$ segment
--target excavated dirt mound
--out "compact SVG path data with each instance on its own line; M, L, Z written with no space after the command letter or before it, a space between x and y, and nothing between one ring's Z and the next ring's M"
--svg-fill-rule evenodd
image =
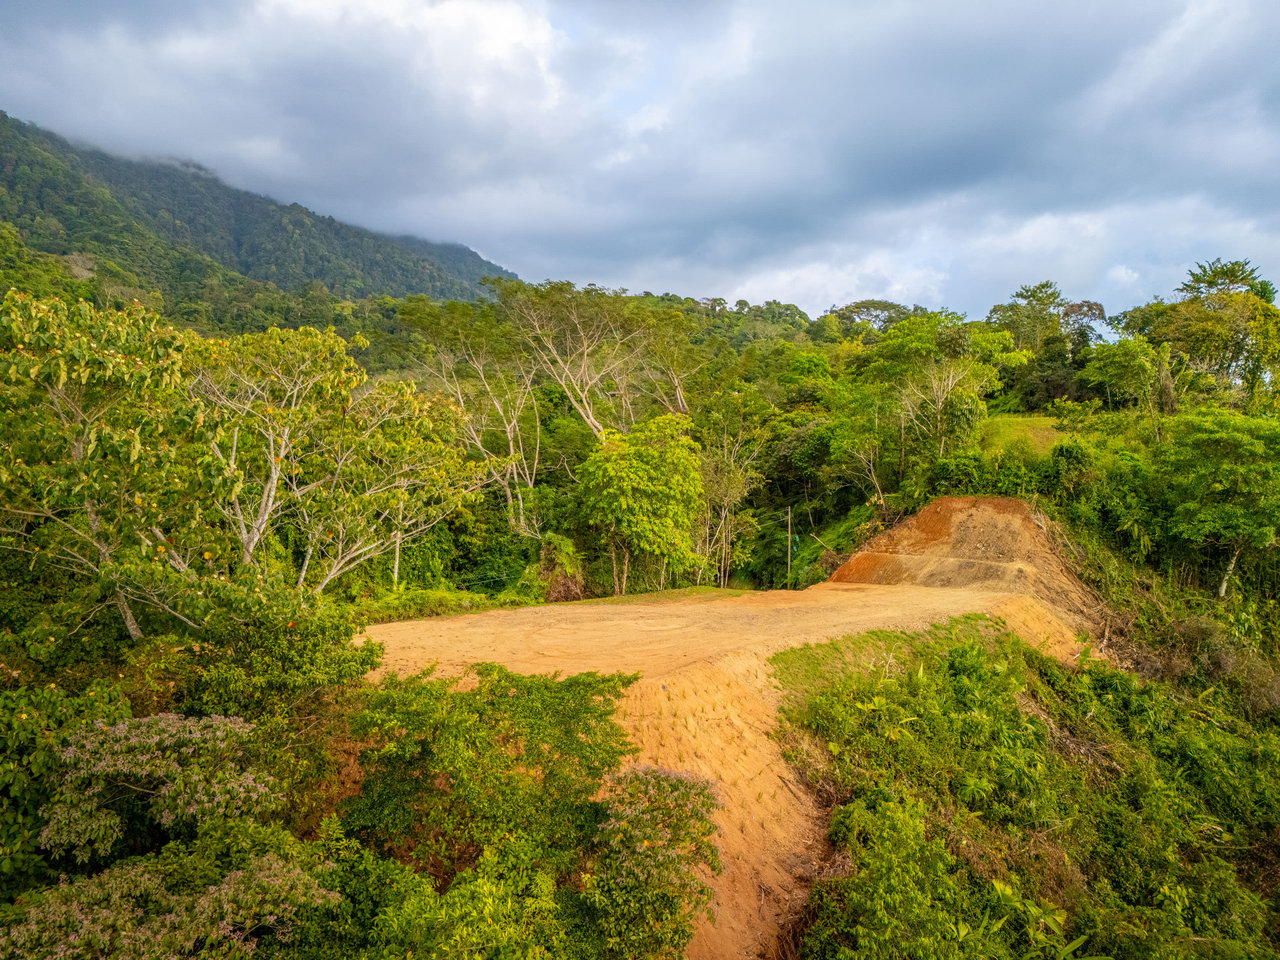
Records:
M1077 631L1095 632L1103 608L1101 600L1068 569L1055 549L1048 522L1023 501L1007 498L951 497L936 500L913 517L877 537L836 571L829 580L833 583L907 584L932 587L989 589L1037 598ZM1017 613L1009 625L1016 627Z

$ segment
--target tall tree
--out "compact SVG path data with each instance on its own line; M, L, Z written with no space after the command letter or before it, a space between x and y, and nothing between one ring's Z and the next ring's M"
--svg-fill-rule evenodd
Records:
M423 396L410 381L371 381L347 353L348 344L334 333L305 327L294 331L271 330L226 341L203 342L190 392L203 401L221 428L211 445L212 458L220 466L226 494L215 501L238 545L241 566L262 568L267 561L265 545L286 523L301 533L302 549L296 584L317 593L362 562L398 549L444 520L482 481L484 463L468 462L455 438L460 411L450 404Z
M1188 271L1188 278L1178 287L1178 292L1184 299L1197 298L1219 294L1250 292L1262 281L1257 270L1248 260L1223 261L1220 257L1203 263L1198 262Z
M619 409L617 385L628 380L634 373L644 347L650 315L646 307L615 292L591 285L579 290L572 283L551 281L535 286L515 280L495 279L488 281L497 298L501 312L539 370L562 389L574 409L597 437L602 437L611 420L617 423Z
M993 306L986 319L998 329L1007 331L1013 335L1015 348L1039 352L1047 341L1059 335L1066 337L1077 352L1089 344L1096 335L1094 327L1106 321L1105 312L1099 303L1092 301L1068 301L1056 284L1048 280L1032 285L1023 285L1014 293L1009 302Z
M1243 555L1274 553L1280 541L1280 425L1274 421L1218 410L1180 417L1173 422L1168 442L1161 448L1157 473L1161 490L1170 505L1170 533L1198 551L1208 551L1209 557L1226 560L1217 596L1225 597L1230 579Z
M542 520L529 497L537 479L542 449L542 429L537 400L537 369L507 324L500 322L489 305L453 303L439 305L419 300L411 305L413 322L429 335L436 348L426 367L429 385L444 392L465 415L460 418L460 431L472 453L488 468L490 480L502 490L513 529L522 534L536 537L541 535Z
M579 468L584 517L602 533L611 557L615 595L625 594L632 560L638 553L658 557L665 573L668 564L682 569L694 560L690 532L701 503L703 491L697 444L687 433L691 425L687 418L666 414L640 425L630 435L606 430L597 449Z
M97 310L83 301L73 305L11 292L0 307L0 369L4 375L5 416L0 417L0 440L6 453L0 464L0 509L9 548L29 552L77 576L104 604L115 606L131 638L142 636L135 608L139 604L187 619L185 594L193 560L176 548L177 529L195 521L191 497L202 463L191 455L190 440L210 433L200 404L182 396L185 336L160 324L156 316L136 305L123 310Z

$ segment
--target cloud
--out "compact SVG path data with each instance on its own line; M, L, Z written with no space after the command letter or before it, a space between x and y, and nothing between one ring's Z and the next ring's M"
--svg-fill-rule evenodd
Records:
M1280 268L1280 71L1268 49L1280 12L1259 0L1085 0L1072 4L999 0L963 5L927 0L875 2L716 0L630 4L559 0L244 0L235 3L57 0L39 7L0 0L0 109L123 153L190 156L235 184L375 228L466 242L532 280L553 277L640 289L797 302L811 312L866 295L952 307L980 315L1023 283L1055 278L1071 296L1101 299L1113 311L1174 287L1190 262L1215 256L1250 257L1266 273Z

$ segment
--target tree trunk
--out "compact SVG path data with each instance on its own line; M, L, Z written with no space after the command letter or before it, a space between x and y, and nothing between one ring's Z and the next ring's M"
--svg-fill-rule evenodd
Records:
M722 508L721 525L722 529L720 559L718 564L719 570L719 585L722 589L727 587L731 568L731 551L733 523L733 518L727 508Z
M614 596L620 596L623 590L619 576L619 570L616 545L610 544L610 554L614 587Z
M394 550L393 571L393 584L398 587L399 579L399 572L401 553L402 532L397 531Z
M898 479L901 480L905 472L905 438L906 424L905 417L899 416L899 437L898 460Z
M313 546L308 544L300 570L295 589L300 591L303 587L308 570L313 551Z
M1232 555L1218 591L1219 600L1225 598L1228 586L1229 579L1233 572L1243 548L1238 546Z
M117 588L115 592L116 605L121 615L131 640L140 640L143 635L123 591Z
M631 557L629 548L624 546L623 551L622 577L621 582L621 595L625 595L627 587L629 572L629 566Z

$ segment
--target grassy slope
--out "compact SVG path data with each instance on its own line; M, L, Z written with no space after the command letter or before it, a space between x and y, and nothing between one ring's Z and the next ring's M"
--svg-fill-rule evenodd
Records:
M1046 454L1058 443L1064 439L1064 435L1055 428L1055 418L1042 415L994 415L983 424L980 445L984 453L992 453L1005 450L1018 441L1024 441L1035 453Z
M1278 864L1274 838L1280 826L1280 742L1273 719L1248 720L1241 700L1222 687L1193 692L1167 684L1142 684L1131 675L1097 664L1078 670L1041 657L981 618L964 618L919 635L869 634L779 653L772 661L784 691L792 755L833 805L832 837L848 864L845 875L816 885L797 939L803 957L1045 957L1103 955L1115 958L1276 957Z

